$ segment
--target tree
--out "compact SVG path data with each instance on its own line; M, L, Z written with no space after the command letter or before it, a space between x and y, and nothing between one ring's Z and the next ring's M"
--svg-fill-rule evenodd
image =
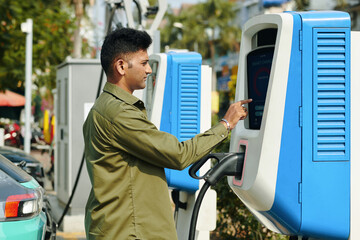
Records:
M75 9L76 23L76 28L74 32L74 46L73 57L76 58L81 58L82 54L81 55L82 43L82 39L80 33L81 21L83 17L84 13L84 8L83 1L81 0L74 0L72 1Z
M289 239L289 237L272 232L262 225L252 214L230 188L225 177L214 186L217 193L217 211L218 213L217 226L216 230L212 232L211 239L216 240L226 239L229 240L243 239L262 240L284 240ZM229 137L227 140L216 148L213 152L229 152ZM218 119L213 119L213 121L218 122Z
M310 1L308 0L295 0L296 7L298 11L307 9L308 5L309 7Z
M197 4L183 9L178 16L167 13L167 24L161 31L161 42L163 47L168 46L171 48L187 49L191 51L195 51L200 53L204 59L211 59L212 74L213 78L212 87L214 91L216 87L215 78L216 80L215 65L216 56L226 55L229 51L238 52L240 45L241 30L236 26L235 21L236 14L235 5L232 1L224 0L207 0L206 2Z
M33 18L33 83L39 87L45 86L49 89L55 88L56 84L55 75L56 77L56 66L65 60L66 57L71 54L72 46L71 38L74 27L74 20L71 16L69 11L61 0L18 1L6 0L0 0L0 40L0 90L9 89L22 92L24 88L25 70L25 33L21 32L21 23L26 21L27 18Z
M75 27L73 35L73 48L72 57L75 58L80 58L83 56L84 50L89 48L88 44L84 44L86 39L82 38L81 32L82 24L85 19L86 15L85 12L86 6L90 5L94 5L94 0L67 0L69 4L73 6L74 7L75 19Z
M308 9L310 5L310 0L295 0L295 3L297 11L310 10ZM335 9L343 11L346 11L349 4L347 0L336 0L336 5Z
M212 58L212 65L214 65L216 55L226 54L229 51L239 51L239 46L241 31L236 25L234 20L236 15L236 11L233 2L225 0L208 0L208 1L194 5L182 10L178 16L168 13L166 17L168 21L166 25L161 31L162 47L167 45L171 48L185 48L193 51L196 50L205 58Z

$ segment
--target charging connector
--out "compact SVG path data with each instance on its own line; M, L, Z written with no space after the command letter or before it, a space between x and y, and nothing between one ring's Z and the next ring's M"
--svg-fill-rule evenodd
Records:
M190 167L189 172L190 176L196 179L201 179L206 180L200 191L196 200L194 207L190 225L189 236L189 240L194 240L195 236L197 219L203 197L210 186L214 186L222 177L227 176L234 176L241 179L243 169L244 157L244 153L214 153L206 156L194 164ZM196 173L209 159L214 159L218 162L202 176L197 176Z

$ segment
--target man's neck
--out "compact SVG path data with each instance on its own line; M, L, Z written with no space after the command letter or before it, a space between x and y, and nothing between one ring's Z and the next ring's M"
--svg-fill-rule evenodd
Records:
M123 80L122 82L120 78L120 80L116 79L117 80L111 79L106 80L110 83L111 83L119 87L127 92L131 94L133 94L133 90L129 89L129 88L126 84L125 85Z

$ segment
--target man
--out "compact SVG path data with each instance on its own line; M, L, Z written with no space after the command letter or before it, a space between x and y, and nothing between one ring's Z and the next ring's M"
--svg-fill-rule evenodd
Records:
M247 116L246 110L242 105L252 101L248 100L232 104L221 122L204 133L197 135L192 139L180 143L175 136L158 130L147 118L143 102L131 94L134 90L145 88L147 75L152 72L148 62L147 49L152 41L150 37L146 32L123 28L113 32L106 37L102 47L101 58L101 64L107 76L107 81L101 95L96 101L87 118L83 128L85 144L85 152L87 167L92 187L86 207L85 222L87 239L96 239L123 240L127 239L158 240L164 239L169 240L177 239L165 175L164 168L183 169L205 156L217 145L227 138L229 132L239 120Z

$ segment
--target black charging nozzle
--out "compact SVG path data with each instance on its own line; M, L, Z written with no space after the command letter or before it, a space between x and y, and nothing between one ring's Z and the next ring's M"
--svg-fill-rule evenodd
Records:
M197 218L202 200L207 190L210 186L214 186L222 177L227 176L234 176L239 179L241 178L243 169L244 157L244 153L213 153L206 156L194 164L190 167L189 172L190 176L196 179L201 179L206 180L200 191L197 198L195 203L191 220L190 228L189 233L189 240L194 240L195 236ZM198 176L197 172L209 159L214 159L218 162L202 176Z
M189 170L190 176L196 179L203 179L211 185L214 186L222 177L227 176L234 176L240 179L243 169L244 153L213 153L206 156L197 162L192 165ZM196 172L210 159L214 159L218 162L202 176L197 176Z

